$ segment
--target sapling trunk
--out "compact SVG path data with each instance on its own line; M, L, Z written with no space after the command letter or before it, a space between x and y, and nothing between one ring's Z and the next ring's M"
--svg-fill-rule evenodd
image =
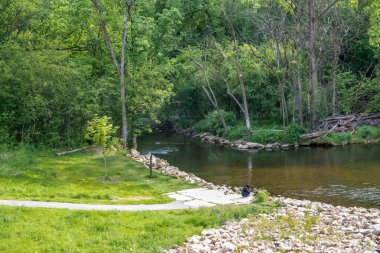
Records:
M105 178L106 179L108 179L108 175L107 160L106 155L104 151L103 152L104 164Z

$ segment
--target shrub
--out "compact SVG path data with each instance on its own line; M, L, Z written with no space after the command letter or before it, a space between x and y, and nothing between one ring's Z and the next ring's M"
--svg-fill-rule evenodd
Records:
M242 125L239 125L235 127L228 130L228 132L224 134L224 137L232 141L244 138L249 135L249 130L247 130L246 126Z
M207 120L204 119L199 121L194 125L194 128L195 132L199 133L208 132L210 131L209 127L210 128L208 123Z
M380 129L378 126L377 128L375 127L373 128L372 129L372 137L376 139L380 139Z
M357 135L360 135L358 136L364 139L367 139L370 135L371 137L372 131L370 130L372 130L369 126L366 126L358 128L357 133Z
M260 190L256 193L255 197L255 201L253 202L257 203L260 203L267 202L269 198L269 193L265 190Z
M212 111L206 115L205 119L202 120L197 122L194 127L195 131L199 133L204 132L209 132L216 135L223 135L225 131L219 114L217 111ZM228 112L221 110L221 112L224 118L227 125L228 126L232 126L236 125L236 118L233 112Z
M253 142L256 142L264 144L269 143L273 143L281 141L281 136L282 132L275 131L271 130L258 130L253 134L246 138L245 139L245 140Z
M283 131L281 141L282 143L286 143L290 144L297 143L300 141L300 136L306 132L306 128L302 126L295 124L291 124Z
M367 139L372 138L376 139L380 138L380 128L374 127L364 126L359 128L358 127L357 134L358 136L363 139Z

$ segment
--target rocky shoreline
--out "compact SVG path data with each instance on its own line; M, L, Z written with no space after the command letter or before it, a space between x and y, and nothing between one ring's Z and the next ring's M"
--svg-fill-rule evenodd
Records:
M323 203L279 197L272 197L269 201L283 203L282 207L272 214L263 214L246 218L240 221L233 221L217 229L210 229L202 231L201 235L195 235L187 239L184 245L173 247L165 252L169 253L204 253L208 252L225 253L240 252L244 253L253 252L358 252L375 253L380 251L380 210L374 208L368 209L364 208L335 206ZM169 165L167 161L152 156L152 168L165 174L190 183L195 183L207 188L221 190L227 194L239 192L239 187L232 188L224 185L220 186L208 182L190 173L183 172L176 167ZM150 164L150 156L142 155L136 150L132 150L130 156L148 168Z
M265 150L269 151L283 149L288 149L293 147L297 148L301 146L309 146L311 145L288 144L273 143L271 144L263 144L259 143L249 142L242 140L237 140L232 142L226 139L212 134L207 132L199 134L194 134L192 128L187 128L189 129L176 130L175 133L185 136L190 137L197 138L203 141L219 145L233 148L241 150Z
M377 253L380 249L380 210L353 207L349 208L304 200L300 200L278 197L270 201L280 201L285 205L272 214L263 214L246 218L240 221L231 222L218 229L203 230L200 235L189 237L183 246L175 246L165 252L169 253L204 253L209 252L222 253L239 252L243 253L254 252L349 252Z
M175 133L184 136L196 138L202 141L207 142L218 145L229 147L240 150L252 150L250 151L259 150L264 150L268 151L279 150L283 150L291 148L308 147L324 147L343 146L351 144L358 144L353 142L351 143L344 143L340 144L330 143L320 143L311 141L307 143L283 144L277 142L275 143L265 144L250 142L242 140L230 141L226 139L212 134L207 132L199 134L195 134L191 128L186 129L174 130ZM369 140L362 143L365 144L380 143L380 140Z
M174 166L168 165L170 164L166 161L152 155L152 168L159 171L164 174L181 180L187 182L194 184L197 184L204 187L209 189L220 190L224 192L225 194L240 193L240 189L237 187L231 187L224 185L220 186L206 181L194 175L195 174L185 172ZM139 153L139 152L135 150L131 150L130 156L136 161L145 165L148 169L150 165L150 157L147 155L143 155Z

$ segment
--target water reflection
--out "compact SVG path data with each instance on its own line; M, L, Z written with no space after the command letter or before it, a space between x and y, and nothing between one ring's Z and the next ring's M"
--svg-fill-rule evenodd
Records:
M265 151L253 152L242 151L221 147L207 143L203 143L195 139L168 134L152 134L142 138L139 144L143 153L153 152L152 153L167 160L172 164L186 171L191 172L209 181L219 184L227 184L233 186L241 186L247 183L253 187L267 188L272 193L327 202L342 205L356 205L376 207L380 207L380 145L357 145L324 149L305 148L297 150L293 149L269 152Z

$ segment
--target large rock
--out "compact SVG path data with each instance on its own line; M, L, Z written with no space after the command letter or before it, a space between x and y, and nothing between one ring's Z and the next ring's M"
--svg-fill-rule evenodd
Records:
M245 145L247 145L249 149L260 149L264 148L264 145L263 145L259 143L255 143L249 142Z
M140 158L141 157L140 153L136 150L135 149L131 149L130 153L133 158Z
M246 145L240 144L236 146L238 150L239 149L243 149L241 150L248 149L248 146Z

